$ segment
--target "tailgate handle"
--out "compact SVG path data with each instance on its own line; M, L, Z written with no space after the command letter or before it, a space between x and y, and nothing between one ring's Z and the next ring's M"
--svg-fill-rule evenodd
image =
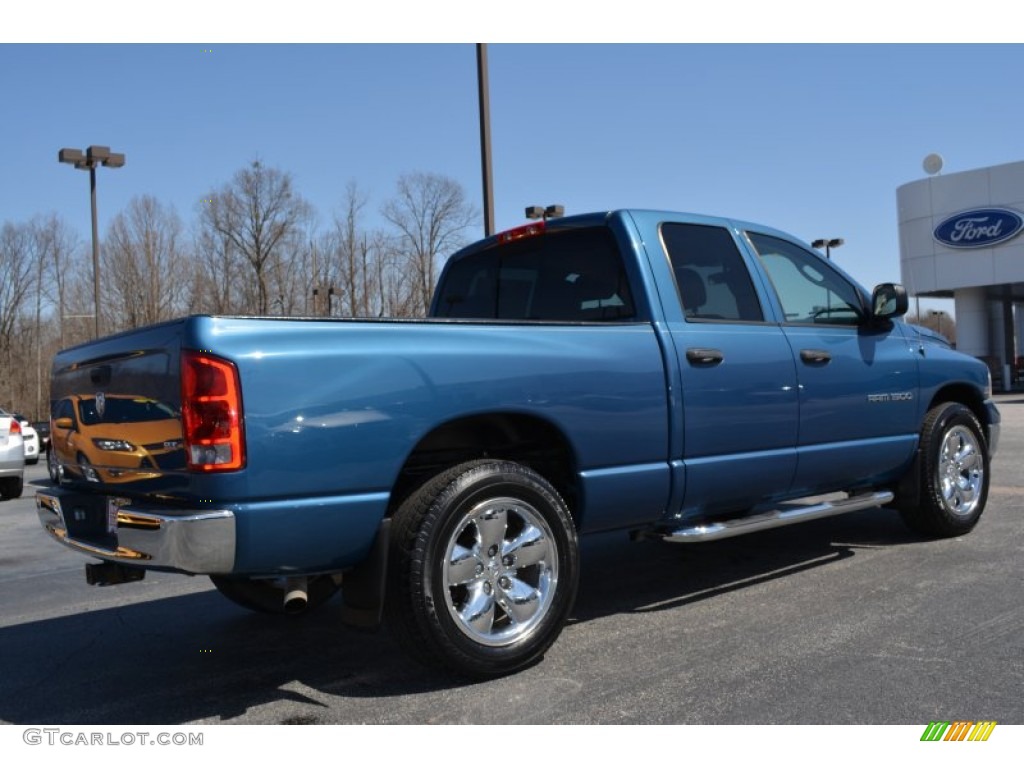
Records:
M805 363L814 364L826 364L831 361L831 354L825 350L813 349L805 349L800 351L800 357Z
M717 365L723 361L724 355L720 350L711 348L689 348L686 352L686 357L689 362L694 365L707 366Z

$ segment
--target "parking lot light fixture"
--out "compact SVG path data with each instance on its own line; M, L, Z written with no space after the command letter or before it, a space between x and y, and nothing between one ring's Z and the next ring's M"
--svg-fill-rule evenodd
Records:
M816 239L811 244L813 248L818 249L825 248L826 259L830 261L830 253L831 249L839 247L844 244L844 239L840 238L832 238L828 239Z
M99 254L96 191L96 167L100 165L111 168L119 168L124 166L125 154L112 152L108 146L90 145L85 152L72 148L63 148L59 150L58 157L59 162L73 165L76 169L89 171L92 227L92 248L94 295L94 333L97 339L100 335L100 295Z
M550 218L557 218L564 215L564 206L559 204L544 206L535 205L526 207L525 214L528 219L541 219L546 220Z

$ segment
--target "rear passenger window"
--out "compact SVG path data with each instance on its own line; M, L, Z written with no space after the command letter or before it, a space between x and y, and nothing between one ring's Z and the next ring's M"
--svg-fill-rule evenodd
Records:
M635 318L634 305L623 263L613 236L606 227L547 232L542 235L525 238L469 256L452 265L447 274L437 314L441 317L592 322L624 321Z
M732 237L725 228L690 224L666 223L661 228L662 239L673 269L680 301L686 320L763 321L763 313L748 270Z

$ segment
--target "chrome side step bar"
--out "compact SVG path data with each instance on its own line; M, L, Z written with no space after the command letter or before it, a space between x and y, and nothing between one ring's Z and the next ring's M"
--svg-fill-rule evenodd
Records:
M691 543L712 541L784 526L838 515L888 504L895 498L891 491L880 491L833 501L826 501L810 504L784 504L778 509L746 517L684 527L663 535L665 541L676 543Z

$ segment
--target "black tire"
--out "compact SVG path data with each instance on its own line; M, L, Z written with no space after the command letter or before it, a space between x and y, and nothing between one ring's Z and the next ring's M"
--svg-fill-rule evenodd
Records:
M573 606L579 577L578 541L572 517L556 490L534 470L509 461L485 460L465 463L443 472L426 483L401 505L393 517L385 618L396 639L416 660L474 677L492 677L515 671L539 659L559 635Z
M285 607L285 579L253 579L216 575L210 576L211 581L222 595L241 607L257 612L274 615L305 615L327 602L339 590L341 580L330 574L309 577L306 589L308 598L304 607L297 610L294 606L287 611Z
M917 504L899 509L905 524L913 531L929 537L952 537L967 533L977 524L986 504L990 478L988 448L984 432L972 411L960 403L948 402L936 406L927 413L921 429L918 460L911 471L916 472Z
M35 465L38 463L39 459L38 455L30 459L27 459L26 462L27 465Z
M46 453L47 459L47 469L52 484L57 485L60 483L60 479L59 460L54 450L50 449Z
M0 480L0 499L12 499L21 497L23 492L24 484L23 477L12 477Z

